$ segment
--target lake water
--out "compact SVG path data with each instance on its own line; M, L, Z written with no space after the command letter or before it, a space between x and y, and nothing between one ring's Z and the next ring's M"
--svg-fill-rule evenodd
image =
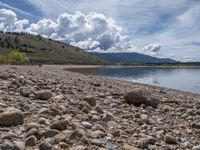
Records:
M81 73L86 74L103 76L105 77L124 80L141 83L159 86L164 87L186 91L194 93L199 93L200 95L200 68L195 68L190 67L186 68L180 67L101 67L99 68L77 68L69 69L72 71Z

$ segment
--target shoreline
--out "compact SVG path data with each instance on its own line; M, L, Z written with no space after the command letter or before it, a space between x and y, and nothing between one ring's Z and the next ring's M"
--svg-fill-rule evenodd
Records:
M72 65L68 66L68 65L62 70L69 71L75 73L80 73L78 74L86 75L86 74L82 73L74 71L73 69L77 69L81 68L79 69L86 68L108 68L106 67L111 68L130 68L128 67L132 68L132 67L134 68L135 66L125 66L109 65L105 66L101 65L93 65L95 66L91 65ZM120 79L109 77L111 78L98 75L92 75L92 73L91 76L95 76L95 77L108 79L113 80L118 80L124 82L129 82L135 84L139 84L147 86L152 86L152 88L157 87L157 88L161 88L165 90L173 90L179 92L183 92L187 94L191 94L200 95L200 93L198 93L187 91L171 88L162 86L154 85L143 83L136 82L129 80ZM166 68L191 68L194 69L193 67L180 67L172 66L174 67L170 66L172 67L166 67ZM145 67L143 68L147 67L148 68L152 66L136 66L137 67ZM164 68L164 67L160 66L156 66L159 68ZM200 69L196 67L194 67L197 69ZM91 74L87 74L88 75L90 75ZM152 67L154 67L153 65Z
M199 135L200 127L200 95L166 88L119 80L90 75L85 75L64 70L68 66L64 65L43 65L42 67L36 66L0 66L0 133L0 148L10 141L10 146L16 146L16 142L26 145L26 149L38 149L46 144L55 149L63 149L78 150L78 148L83 148L103 150L113 149L114 150L126 150L133 149L137 150L148 149L193 149L200 146L200 139ZM159 102L156 108L143 104L139 107L132 104L127 103L124 97L130 92L139 90L143 92L145 97L155 99ZM10 114L6 110L13 108L18 109L18 114L24 119L16 126L8 127L4 127L1 120L3 115ZM30 137L32 143L29 145ZM6 121L10 119L7 116Z

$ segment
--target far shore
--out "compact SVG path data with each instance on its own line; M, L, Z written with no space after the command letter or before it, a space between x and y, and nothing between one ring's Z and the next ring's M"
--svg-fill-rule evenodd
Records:
M131 67L154 67L169 68L200 68L200 66L190 65L181 65L183 66L177 65L60 65L62 66L66 66L66 68L92 68L107 67L114 67L118 68L123 67L128 67L126 68Z

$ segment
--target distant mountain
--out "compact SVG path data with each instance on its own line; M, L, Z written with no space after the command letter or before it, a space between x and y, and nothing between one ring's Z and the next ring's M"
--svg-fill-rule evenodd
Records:
M8 54L10 52L16 50L23 52L27 55L30 61L30 63L43 63L64 64L107 64L108 62L81 49L77 47L72 46L68 44L53 40L45 38L42 37L38 35L34 35L23 33L14 33L9 32L5 33L0 31L0 56L4 56Z
M92 53L93 55L97 55L96 56L106 60L115 64L118 63L135 64L142 64L153 63L157 64L162 63L177 63L176 61L168 58L158 58L147 55L142 54L134 52L130 53Z

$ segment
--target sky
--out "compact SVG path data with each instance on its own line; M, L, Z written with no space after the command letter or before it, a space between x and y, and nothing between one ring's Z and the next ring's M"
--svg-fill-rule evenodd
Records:
M103 0L99 1L91 0L0 0L0 30L6 31L25 32L42 35L42 36L69 43L89 51L106 52L137 52L158 57L166 57L182 61L200 61L200 0L127 0Z

